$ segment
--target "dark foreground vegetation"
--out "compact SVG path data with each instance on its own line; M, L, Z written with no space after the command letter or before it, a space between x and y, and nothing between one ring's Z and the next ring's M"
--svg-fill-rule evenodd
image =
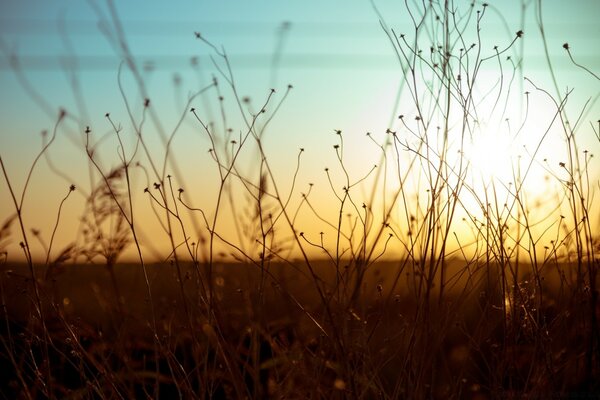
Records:
M272 263L264 275L251 265L226 263L214 265L214 299L201 299L194 289L195 270L189 265L181 267L182 285L174 268L168 265L147 265L154 301L150 306L139 265L117 265L112 274L101 266L69 265L59 276L40 285L43 321L34 306L32 284L25 265L4 265L0 278L3 310L0 353L1 371L0 391L4 398L267 398L279 399L390 398L593 398L600 393L599 379L598 332L592 329L593 311L600 318L600 307L590 311L588 289L570 285L564 275L570 266L557 263L538 280L524 279L509 291L511 297L506 299L497 279L497 267L448 261L446 267L455 275L441 301L435 285L426 303L418 292L419 277L399 262L383 262L370 266L360 288L336 287L335 274L326 262L314 263L323 280L325 301L315 294L314 283L301 262L294 266ZM337 303L335 291L360 291L357 301L343 306ZM212 302L214 311L210 319L195 310L207 308L197 302ZM317 321L327 321L323 328Z

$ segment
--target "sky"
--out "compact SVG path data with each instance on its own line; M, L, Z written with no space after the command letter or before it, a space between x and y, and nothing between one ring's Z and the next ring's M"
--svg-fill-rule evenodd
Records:
M217 198L218 170L208 150L214 145L187 108L195 107L203 121L214 121L216 127L223 126L217 93L211 88L188 103L188 99L218 77L227 121L234 139L243 133L245 126L233 94L215 65L226 68L213 47L195 37L196 32L228 55L239 99L250 98L249 110L259 111L273 89L277 90L267 106L267 116L285 98L264 133L263 146L282 194L290 191L295 181L293 202L314 183L314 201L333 222L338 206L323 169L330 168L338 192L344 180L333 146L340 145L336 130L343 131L345 166L356 181L380 161L380 149L365 135L368 131L379 144L386 140L386 129L401 130L398 114L415 115L406 92L396 101L402 82L402 68L381 23L410 36L412 23L403 1L185 1L84 1L4 0L0 5L0 153L17 200L21 197L30 168L43 145L52 135L61 108L69 116L59 124L54 142L33 170L22 205L26 231L40 231L29 246L42 260L56 226L52 255L84 236L81 217L86 214L86 199L100 181L85 151L85 130L89 125L100 165L106 173L119 164L119 151L135 152L135 124L139 125L144 114L143 100L134 75L125 67L116 32L121 28L129 50L135 59L151 105L145 135L150 157L162 165L165 139L184 115L173 141L167 169L195 206L205 209L210 219ZM520 29L525 32L523 40L507 52L517 58L522 45L523 76L517 75L512 92L534 91L531 81L553 93L574 89L568 108L573 116L592 98L587 120L597 121L599 106L592 100L599 94L600 84L589 73L573 65L562 45L568 43L576 60L598 75L600 60L598 52L600 2L589 0L540 2L549 56L556 73L556 85L551 79L537 21L538 1L491 1L481 31L483 54L493 55L493 45L503 49ZM169 258L169 246L143 188L152 183L138 167L132 184L137 220L150 258ZM551 102L538 91L532 95L530 123L539 136L553 114ZM239 172L258 179L259 160L255 149L239 156ZM0 185L0 224L16 212L5 178ZM19 229L15 223L4 249L12 260L21 257ZM561 139L546 139L543 157L559 162ZM231 210L224 206L218 225L234 238L235 221ZM493 174L488 165L506 162L502 158L472 157L485 174ZM523 103L507 101L510 120L518 127ZM234 192L240 215L253 213L246 194ZM588 128L582 128L580 146L593 149L599 145ZM317 238L321 228L308 219L297 225ZM495 84L496 65L482 67L481 76ZM120 147L106 113L121 131L124 145ZM293 180L299 149L304 149L297 180ZM72 183L78 188L60 206ZM484 148L506 146L497 142L484 142ZM149 171L150 163L141 156L137 160ZM457 9L468 9L469 2L456 2ZM481 154L481 144L474 143L474 154ZM368 187L356 190L368 199ZM151 114L160 119L160 127L152 119ZM289 84L294 88L285 96Z

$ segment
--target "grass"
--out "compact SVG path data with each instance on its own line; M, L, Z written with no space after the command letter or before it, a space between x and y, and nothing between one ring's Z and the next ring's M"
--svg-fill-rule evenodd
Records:
M196 32L196 39L211 50L217 75L207 87L191 95L172 131L165 131L121 30L114 8L109 7L122 58L118 82L135 139L132 146L123 140L124 128L107 112L105 118L118 159L107 164L93 126L80 130L90 178L89 188L70 187L56 208L56 220L47 246L39 231L30 231L22 216L30 178L43 158L53 172L69 181L69 174L54 167L49 152L69 113L61 110L52 134L34 160L20 194L0 157L4 181L15 207L0 229L2 318L0 352L3 373L0 393L7 398L526 398L592 398L600 392L600 303L598 299L598 215L592 204L599 184L591 151L579 147L579 131L592 132L600 139L600 129L593 123L585 126L596 97L573 114L571 91L559 92L551 62L548 66L555 88L550 90L523 76L522 29L499 45L483 43L480 33L491 7L484 3L453 9L448 2L406 6L414 24L405 34L394 31L375 7L383 31L397 57L404 78L397 105L407 111L396 116L384 136L368 133L364 141L380 151L373 165L358 165L348 154L347 134L335 129L334 166L324 168L324 180L302 190L298 178L306 158L304 148L291 153L295 161L286 179L272 164L265 149L264 132L293 91L291 84L281 93L271 88L258 107L240 96L227 53ZM184 122L191 122L208 139L217 184L212 203L190 196L172 143ZM491 130L517 143L526 132L535 139L507 159L503 173L483 173L469 145ZM84 192L85 206L76 243L54 252L54 236L73 191ZM156 239L169 243L170 251L157 264L144 246L136 188L140 186L159 227ZM542 158L542 148L557 135L561 141L560 160ZM209 120L198 104L207 95L218 105L220 120ZM537 101L552 105L543 122L530 120L529 111ZM151 150L146 137L151 123L164 143L160 156ZM123 86L124 72L133 76L141 101L135 105ZM24 262L10 261L5 250L12 239L20 241ZM598 76L575 61L569 45L563 45L571 62L592 79ZM129 248L135 249L136 262L126 265L118 261ZM45 253L41 263L31 254L34 238ZM331 201L324 205L314 192L327 189ZM545 183L541 195L530 189L542 175ZM225 105L225 95L234 99L234 111ZM486 68L496 71L493 80L482 75ZM254 160L248 171L241 160ZM542 18L537 25L545 41ZM520 115L516 125L507 116Z

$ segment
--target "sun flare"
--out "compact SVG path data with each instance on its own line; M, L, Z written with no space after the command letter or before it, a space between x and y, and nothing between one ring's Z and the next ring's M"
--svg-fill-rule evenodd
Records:
M481 134L473 137L466 147L465 154L468 161L473 178L477 181L488 183L492 181L500 181L507 183L513 180L514 174L514 167L517 160L516 143L507 134L500 132L495 133L487 132L482 132Z

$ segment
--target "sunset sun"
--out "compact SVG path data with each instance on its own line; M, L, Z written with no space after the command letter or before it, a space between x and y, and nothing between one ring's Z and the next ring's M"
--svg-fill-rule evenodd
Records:
M484 182L489 182L493 180L507 182L514 179L514 167L517 160L517 154L516 143L504 133L500 132L482 132L478 135L473 137L471 141L466 145L465 154L466 158L469 162L473 177Z

